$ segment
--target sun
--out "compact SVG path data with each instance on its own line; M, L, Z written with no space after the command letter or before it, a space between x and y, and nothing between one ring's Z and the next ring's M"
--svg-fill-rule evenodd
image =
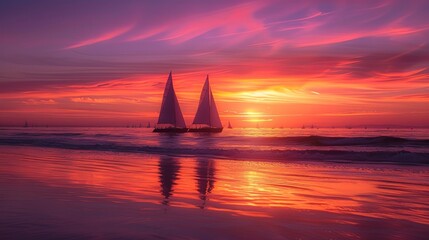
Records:
M261 122L269 122L273 120L271 119L267 119L265 113L252 110L248 110L244 112L243 111L243 115L245 119L242 121L248 122L252 122L256 123Z

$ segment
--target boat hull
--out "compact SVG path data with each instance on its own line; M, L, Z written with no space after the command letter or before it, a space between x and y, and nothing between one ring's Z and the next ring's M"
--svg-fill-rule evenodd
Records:
M188 132L188 128L156 128L152 131L154 132L167 133L183 133Z
M191 128L190 127L189 132L203 132L218 133L222 132L223 128Z

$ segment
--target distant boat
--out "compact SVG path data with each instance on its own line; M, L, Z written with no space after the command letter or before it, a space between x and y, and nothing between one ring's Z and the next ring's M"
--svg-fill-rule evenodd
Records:
M151 126L150 122L148 122L146 127L148 128L152 127Z
M26 120L24 126L25 128L29 127L28 122Z
M221 123L217 109L212 92L210 87L208 74L200 96L199 105L192 125L189 131L192 132L222 132L223 128L222 123Z
M165 88L158 121L153 132L187 132L188 130L185 123L179 104L177 97L174 90L172 76L172 72L170 72Z
M228 122L228 129L232 129L232 126L229 120Z

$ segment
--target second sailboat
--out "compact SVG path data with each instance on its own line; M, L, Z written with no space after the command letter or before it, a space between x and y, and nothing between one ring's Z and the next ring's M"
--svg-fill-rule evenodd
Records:
M201 93L200 98L199 105L192 125L189 129L189 132L222 132L223 128L217 109L213 95L210 87L208 75L207 77Z

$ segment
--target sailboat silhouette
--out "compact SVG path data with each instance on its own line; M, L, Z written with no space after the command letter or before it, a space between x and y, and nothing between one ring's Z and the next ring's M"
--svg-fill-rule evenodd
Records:
M199 105L192 125L189 131L192 132L222 132L223 128L222 123L221 123L217 109L212 92L210 87L208 74L200 96Z
M233 128L229 120L228 122L228 129L232 129Z
M174 90L172 76L171 70L165 87L158 121L153 132L187 132L188 130L185 123L179 104L177 97Z

